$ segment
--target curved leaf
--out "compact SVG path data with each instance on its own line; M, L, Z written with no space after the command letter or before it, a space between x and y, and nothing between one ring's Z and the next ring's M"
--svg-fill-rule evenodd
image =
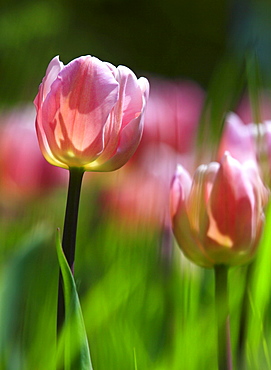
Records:
M65 370L70 370L74 369L81 370L92 370L92 367L88 342L82 313L74 279L63 252L59 234L58 231L57 244L57 254L63 280L63 285L65 304L65 321L62 334L60 338L58 350L59 350L61 354L64 348L65 364Z

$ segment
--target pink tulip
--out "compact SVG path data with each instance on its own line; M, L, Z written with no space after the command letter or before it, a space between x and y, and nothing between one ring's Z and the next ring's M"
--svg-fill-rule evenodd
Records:
M142 77L138 79L131 70L123 66L116 67L91 56L83 56L72 61L65 66L60 62L58 57L53 58L48 67L34 102L37 110L36 127L40 148L47 161L54 165L68 169L78 167L86 171L109 171L117 169L126 163L135 151L141 138L143 127L143 114L148 96L149 86L148 81Z
M253 257L261 234L264 220L263 208L267 201L268 193L261 180L254 164L249 161L241 164L228 153L225 153L220 163L214 161L208 165L201 165L196 171L192 182L189 174L180 166L174 178L171 188L171 211L173 231L180 247L186 256L200 266L211 267L216 264L236 265L245 263Z

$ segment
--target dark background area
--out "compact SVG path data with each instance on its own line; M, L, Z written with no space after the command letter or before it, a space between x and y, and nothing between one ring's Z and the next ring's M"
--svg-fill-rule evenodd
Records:
M197 81L206 89L217 65L227 53L242 57L246 48L256 50L259 54L263 70L270 70L271 63L269 42L271 33L269 27L271 18L270 1L222 0L165 0L58 0L37 1L33 0L11 0L1 5L0 20L0 106L12 104L16 102L33 100L42 77L50 60L57 54L65 64L79 55L91 54L117 65L122 64L127 65L139 75L158 75L173 78L188 78Z

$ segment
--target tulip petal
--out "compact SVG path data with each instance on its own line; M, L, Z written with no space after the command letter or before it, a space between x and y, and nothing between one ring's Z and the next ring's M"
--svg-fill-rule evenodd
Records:
M64 65L63 64L63 63L59 61L59 57L57 56L52 59L47 68L45 76L39 88L39 92L36 97L34 101L34 103L37 109L38 109L40 105L44 100L49 92L52 84L56 78L58 74L62 69Z
M96 162L94 162L87 167L90 170L95 170L96 165L100 171L116 170L125 164L135 152L141 139L143 128L143 116L148 95L149 87L148 81L144 78L140 78L137 82L135 75L126 67L121 67L121 73L122 77L120 81L120 98L117 104L112 117L109 118L114 121L113 123L109 122L112 129L110 130L107 126L107 137L110 132L110 138L107 143L104 151L99 157ZM126 120L132 118L133 118L130 122L126 122ZM116 128L120 131L116 132Z
M171 184L170 203L170 211L171 217L174 217L177 212L180 202L184 204L187 200L190 190L191 190L192 180L189 173L185 170L183 166L179 165L178 165L173 179Z
M207 215L207 209L206 205L208 201L212 187L213 181L216 175L220 165L216 162L212 162L208 165L203 165L199 166L194 175L192 184L191 189L188 200L188 215L190 222L192 230L196 233L201 241L205 238L206 230L208 226L209 221Z
M111 156L116 153L119 143L121 130L141 112L143 107L143 100L141 90L137 79L131 70L126 67L120 66L117 69L117 75L116 77L119 83L119 98L111 114L106 123L104 133L104 149L98 161L102 163L113 157Z
M122 127L124 127L138 115L142 111L143 105L142 93L141 88L136 77L133 72L126 67L122 66L119 66L118 69L119 74L118 79L120 85L124 87L120 92L120 99L119 99L121 112L120 109L118 113L122 112Z
M256 148L253 139L253 134L251 130L250 126L244 124L240 118L234 113L230 113L226 119L225 127L224 131L220 145L218 157L219 161L221 160L224 155L226 151L230 152L231 156L238 160L241 164L249 160L254 160L256 163Z
M80 162L80 158L86 158L86 163L93 161L103 149L104 143L103 131L105 123L118 98L118 90L119 86L107 65L93 57L88 56L76 59L63 68L58 77L52 85L51 92L46 99L43 106L43 122L50 122L49 125L43 124L44 132L49 146L60 161L67 161L71 162L74 157Z
M205 251L203 245L201 245L196 233L191 232L191 222L188 215L189 205L187 202L189 195L189 189L192 185L191 179L188 173L180 166L179 166L171 186L171 205L172 223L174 235L179 245L186 257L203 267L213 267L214 262Z
M137 148L141 138L143 130L143 122L142 115L133 120L127 125L124 128L119 135L119 144L117 150L113 156L102 163L100 157L94 162L86 166L86 170L95 171L95 167L99 171L113 171L118 169L124 165L131 157L135 152Z
M219 243L221 246L233 248L237 249L242 248L247 248L251 241L253 226L253 210L255 206L255 202L252 184L242 169L241 164L227 153L223 158L213 186L209 204L210 216L211 224L208 231L208 236Z

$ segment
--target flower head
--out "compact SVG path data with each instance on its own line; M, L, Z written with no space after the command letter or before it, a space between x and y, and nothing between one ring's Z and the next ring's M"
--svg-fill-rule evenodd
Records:
M60 62L58 57L53 58L48 67L34 102L37 110L36 127L40 147L44 156L51 164L68 169L74 167L79 167L87 171L109 171L117 169L126 163L135 151L141 138L143 127L143 114L148 96L149 86L148 81L142 77L138 79L131 70L123 66L116 67L91 56L83 56L72 61L65 66Z
M202 165L196 170L193 181L188 173L180 166L172 183L171 190L171 211L173 231L181 249L188 258L199 265L206 267L211 267L216 264L238 265L249 261L254 255L262 230L264 218L263 208L267 201L268 193L260 178L255 165L249 161L242 165L226 151L220 163L214 161L208 165Z

